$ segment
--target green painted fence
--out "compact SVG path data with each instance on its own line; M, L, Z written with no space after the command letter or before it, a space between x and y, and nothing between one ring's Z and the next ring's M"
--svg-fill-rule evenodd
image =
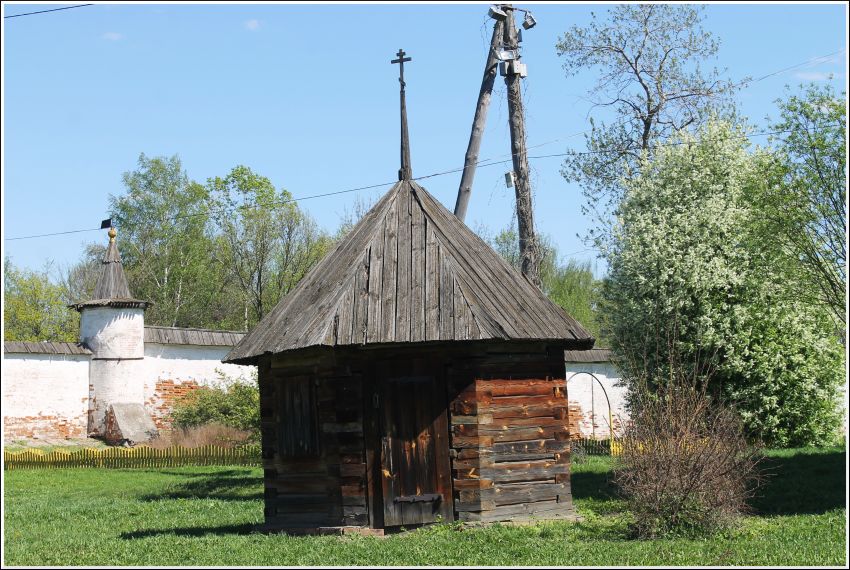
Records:
M255 444L228 448L212 445L191 448L183 447L174 447L159 449L143 446L129 448L121 447L98 449L88 448L69 451L57 450L46 452L35 449L14 452L4 451L4 469L47 469L70 468L154 468L188 466L223 465L260 466L261 462L260 446Z

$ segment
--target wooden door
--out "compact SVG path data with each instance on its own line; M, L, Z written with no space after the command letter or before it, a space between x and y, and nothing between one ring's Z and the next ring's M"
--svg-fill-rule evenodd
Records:
M409 366L401 373L402 366L394 366L381 375L378 388L380 425L379 430L380 484L383 501L383 527L430 523L439 520L451 520L453 515L450 465L448 447L448 427L445 403L446 399L442 375L411 370Z

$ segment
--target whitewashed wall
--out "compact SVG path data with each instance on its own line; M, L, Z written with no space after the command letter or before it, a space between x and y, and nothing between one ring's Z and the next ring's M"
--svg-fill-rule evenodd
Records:
M610 398L615 436L621 434L621 426L629 418L625 409L626 387L619 385L620 374L617 368L610 362L586 363L567 362L566 368L567 392L571 413L579 412L580 418L578 424L583 438L606 438L610 436L609 410L606 395ZM592 374L600 381L593 380Z
M167 427L167 417L175 400L200 386L212 386L221 384L221 377L219 371L231 378L251 381L255 367L221 363L221 359L225 357L232 347L222 346L209 346L162 344L147 342L145 346L144 370L142 374L145 405L158 427Z
M22 354L7 354L3 358L2 403L4 422L4 440L11 441L16 439L82 437L87 435L90 355Z
M80 325L80 341L92 351L94 358L117 358L124 359L144 357L144 310L139 308L88 307L82 310Z

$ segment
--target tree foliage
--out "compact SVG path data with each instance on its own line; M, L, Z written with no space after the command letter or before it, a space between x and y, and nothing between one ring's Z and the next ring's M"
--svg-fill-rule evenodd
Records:
M189 179L178 156L149 158L142 153L136 169L124 174L125 194L110 197L113 219L119 231L119 246L132 293L138 298L154 302L146 314L146 322L157 325L245 330L254 324L279 301L329 249L331 240L308 215L300 210L288 192L276 189L269 179L244 166L236 166L226 176L209 178L204 186ZM90 285L92 273L99 274L91 254L66 272L64 279L69 294L78 295L85 293Z
M225 177L210 178L207 183L207 196L213 232L216 237L216 254L225 272L235 284L245 310L242 327L246 329L259 320L289 291L324 254L329 245L329 239L319 231L314 221L300 210L288 191L276 190L270 179L258 175L245 166L237 166Z
M771 130L778 133L777 144L783 171L782 181L759 199L764 206L763 232L781 241L790 256L798 260L796 295L829 308L842 328L845 321L846 261L847 203L846 152L846 92L839 95L831 88L812 85L805 90L778 101L781 119L771 124Z
M76 342L79 338L79 317L75 312L67 308L63 287L52 282L49 266L41 271L35 271L17 268L7 256L4 260L4 340L15 341L55 341Z
M593 215L601 226L589 236L598 246L608 239L612 217L624 194L622 178L634 175L640 170L642 154L652 153L654 144L668 139L683 130L696 128L706 120L711 109L726 103L734 85L720 79L717 69L706 70L702 63L716 55L719 41L701 27L701 7L685 4L625 4L612 7L604 21L593 14L591 23L585 28L574 26L560 38L556 47L568 77L589 69L599 71L598 79L589 96L594 106L613 110L615 120L598 123L591 118L591 131L585 135L587 151L569 151L562 168L562 174L566 179L581 184L586 201L583 210Z
M178 156L149 158L141 153L136 170L123 174L125 194L109 197L113 221L118 229L122 259L133 296L154 303L145 313L149 323L169 326L191 326L204 321L203 315L212 295L210 266L211 242L206 230L208 215L205 205L206 188L190 180Z
M677 144L658 149L653 159L644 159L638 176L626 182L627 192L608 251L609 275L603 288L605 326L615 350L624 357L627 366L646 368L642 371L628 370L627 375L647 374L661 378L672 349L684 357L701 353L717 354L718 366L714 381L718 392L736 404L751 435L776 446L827 442L837 426L835 391L843 376L841 352L828 316L819 308L788 295L788 258L780 244L759 230L763 207L756 200L782 179L775 158L765 151L747 152L744 132L721 121L710 121L696 135L680 134Z

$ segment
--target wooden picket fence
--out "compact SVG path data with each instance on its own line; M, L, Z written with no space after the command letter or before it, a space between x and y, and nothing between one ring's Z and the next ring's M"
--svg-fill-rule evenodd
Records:
M73 468L155 468L189 466L222 465L257 466L261 465L260 445L253 444L234 447L225 447L210 445L192 448L182 447L173 447L158 449L145 446L129 447L116 447L100 449L89 448L67 451L59 449L47 452L36 449L14 452L4 451L4 469L50 469Z

